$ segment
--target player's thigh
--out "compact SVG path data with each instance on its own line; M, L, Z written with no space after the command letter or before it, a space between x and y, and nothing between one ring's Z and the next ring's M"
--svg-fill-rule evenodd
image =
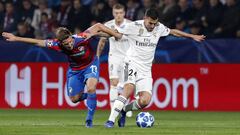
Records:
M83 72L84 78L84 82L86 83L87 87L87 91L91 93L94 92L95 92L96 87L99 77L99 61L96 57L95 59L91 65L90 65L85 69L84 70L84 74Z
M119 74L120 76L121 69L123 66L122 67L123 61L123 60L118 57L114 56L109 56L108 63L108 68L110 81L112 79L118 80L119 78Z
M124 64L123 75L123 79L124 85L127 84L133 84L135 86L137 78L137 70L135 66L131 63L125 62Z
M68 96L73 97L73 96L77 96L78 95L84 91L84 86L85 86L84 82L84 78L81 73L81 71L73 71L70 69L69 68L67 75L67 90Z

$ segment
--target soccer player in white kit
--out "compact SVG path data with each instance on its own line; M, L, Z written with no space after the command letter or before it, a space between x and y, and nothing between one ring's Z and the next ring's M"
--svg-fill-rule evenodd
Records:
M121 113L121 116L119 120L120 123L124 128L126 112L134 110L138 110L143 108L147 106L150 102L152 97L152 82L153 82L151 70L152 64L154 57L155 51L159 38L171 34L175 36L182 37L191 38L194 40L199 42L205 39L205 36L201 35L195 35L186 33L176 29L170 29L168 28L158 21L158 13L156 9L152 8L146 11L145 15L144 20L141 20L130 23L118 32L122 33L122 39L127 38L129 43L130 47L127 52L124 62L125 65L124 70L124 89L121 95L115 101L108 120L105 124L105 127L110 128L114 127L114 123L116 118L118 117L119 113ZM134 91L135 89L135 95L136 99L132 102L126 105L125 105L127 100Z
M123 62L127 51L129 47L129 45L126 39L121 38L123 39L116 41L112 36L109 40L110 48L109 46L108 65L110 84L109 98L110 100L110 106L112 109L114 101L117 99L119 93L122 91L123 87ZM125 10L123 5L121 4L115 4L113 7L112 13L114 17L115 18L105 23L104 25L111 29L119 31L120 29L124 28L126 24L131 22L133 22L129 20L124 18L125 14ZM104 48L107 39L105 38L101 38L98 44L97 55L98 56L100 56L102 51ZM127 116L131 116L132 111L129 111L127 115Z

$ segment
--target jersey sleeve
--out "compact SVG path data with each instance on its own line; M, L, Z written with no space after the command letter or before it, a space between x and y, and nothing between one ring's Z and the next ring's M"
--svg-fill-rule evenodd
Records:
M166 36L168 36L170 33L170 29L164 25L160 23L157 30L158 32L158 34L159 32L161 37Z
M59 43L57 39L48 39L46 40L45 41L45 46L50 49L56 50L57 51L61 51L61 49L59 47Z
M125 35L134 35L138 34L139 30L139 29L134 23L133 21L132 23L130 23L126 24L124 28L119 29L119 32Z

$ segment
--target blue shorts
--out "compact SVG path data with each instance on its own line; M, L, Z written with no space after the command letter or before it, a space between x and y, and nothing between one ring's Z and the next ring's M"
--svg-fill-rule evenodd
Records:
M96 78L98 81L99 77L99 59L96 57L95 57L93 62L87 67L84 69L76 71L74 71L70 68L68 69L67 74L67 90L68 96L74 96L84 91L85 84L88 78Z

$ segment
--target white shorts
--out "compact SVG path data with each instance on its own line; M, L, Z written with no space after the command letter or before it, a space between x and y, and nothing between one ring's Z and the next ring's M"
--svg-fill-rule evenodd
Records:
M124 58L123 56L121 57L122 56L117 56L110 54L109 55L108 60L108 64L109 78L111 79L115 78L120 79L123 77L123 62Z
M141 72L134 63L129 61L125 61L124 64L124 84L130 83L135 85L136 89L135 90L135 96L137 96L139 92L146 91L152 94L152 85L153 81L151 73L151 71L147 72Z

